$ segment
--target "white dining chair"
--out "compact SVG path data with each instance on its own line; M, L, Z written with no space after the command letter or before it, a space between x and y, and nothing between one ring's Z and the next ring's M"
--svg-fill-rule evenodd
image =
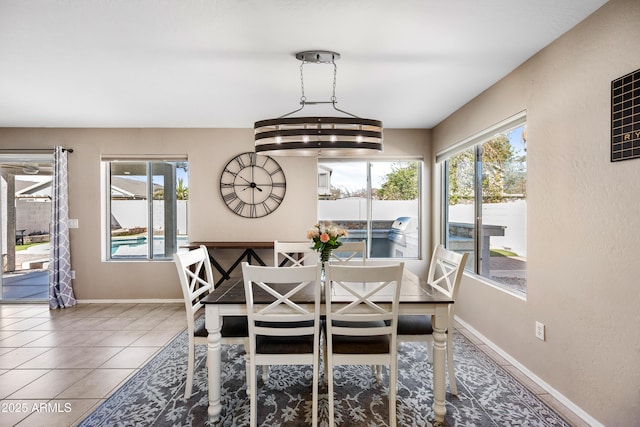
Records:
M312 391L312 425L316 427L318 416L318 393L320 350L321 269L320 265L301 266L296 268L278 267L252 266L245 262L242 266L249 324L249 360L248 379L251 391L250 402L250 426L257 426L257 366L282 365L311 365L313 370ZM313 296L313 307L296 303L296 296L302 293ZM269 301L264 301L265 295Z
M318 252L312 248L311 242L307 241L287 242L275 240L274 243L274 266L286 266L297 267L305 265L314 265L318 264L319 258Z
M203 322L196 326L196 319L202 314L201 309L204 305L199 301L213 289L214 279L207 249L204 245L190 251L173 254L173 258L177 269L186 310L188 338L188 364L184 398L188 399L192 392L195 360L195 345L206 345L208 333ZM224 316L221 333L223 344L243 344L246 352L248 340L248 325L246 316Z
M336 264L364 264L366 259L366 243L365 239L360 241L352 241L342 242L341 246L331 252L329 262Z
M468 253L459 253L445 249L442 245L438 245L434 250L431 261L427 280L429 284L455 301L457 296ZM432 363L433 357L433 336L432 319L430 315L400 315L398 319L398 343L405 342L425 342L427 358ZM453 352L453 332L452 327L454 319L454 310L455 304L449 304L448 321L450 328L447 332L446 346L448 374L451 394L458 395L455 374Z
M325 267L326 279L325 288L327 353L326 362L328 370L329 425L334 426L334 398L333 367L340 365L387 365L389 374L389 426L396 426L397 345L396 340L396 325L404 263L392 265L347 266L331 264ZM352 302L345 303L344 298ZM388 301L381 304L377 301Z

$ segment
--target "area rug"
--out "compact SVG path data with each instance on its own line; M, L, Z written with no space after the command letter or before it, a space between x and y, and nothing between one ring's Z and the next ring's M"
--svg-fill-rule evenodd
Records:
M444 423L434 423L431 365L426 361L424 343L403 343L399 352L399 365L397 411L397 426L570 426L562 418L465 337L456 331L453 335L458 383L458 396L450 395L447 388L447 412ZM222 410L220 422L213 424L209 423L207 415L206 346L198 346L196 354L196 370L192 396L187 401L183 399L187 354L187 335L184 331L79 425L83 427L98 426L249 426L249 401L246 393L244 348L240 345L222 345ZM278 427L311 425L311 386L312 374L310 366L284 366L270 368L267 384L258 379L258 425ZM388 425L388 378L383 368L383 382L377 383L369 366L335 368L335 421L338 426L368 427ZM319 426L328 427L328 410L327 387L321 384L319 398Z

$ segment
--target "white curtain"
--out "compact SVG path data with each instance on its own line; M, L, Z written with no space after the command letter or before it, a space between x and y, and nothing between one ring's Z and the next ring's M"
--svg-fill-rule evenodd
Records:
M76 301L72 287L69 242L68 217L68 194L67 171L67 151L63 148L57 145L54 150L54 169L52 189L52 212L50 248L49 283L49 305L51 309L66 308L75 305Z

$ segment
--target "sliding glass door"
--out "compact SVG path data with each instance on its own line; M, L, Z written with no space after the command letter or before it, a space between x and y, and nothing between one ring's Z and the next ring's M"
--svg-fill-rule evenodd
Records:
M2 302L14 301L47 302L48 296L49 231L51 218L51 191L53 164L53 154L0 154L0 243L2 259L2 275L0 279L0 297Z

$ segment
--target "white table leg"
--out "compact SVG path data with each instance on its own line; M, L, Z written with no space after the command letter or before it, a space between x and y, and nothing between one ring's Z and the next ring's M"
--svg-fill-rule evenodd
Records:
M448 317L448 312L447 305L443 304L436 309L436 315L432 316L433 332L433 385L434 401L433 408L436 421L442 422L446 413L445 398L446 400L446 374L445 370L446 358L446 336Z
M207 345L208 392L208 414L211 422L216 422L220 419L221 405L220 399L221 361L221 334L222 320L217 304L206 304L205 311L205 325L208 332Z

